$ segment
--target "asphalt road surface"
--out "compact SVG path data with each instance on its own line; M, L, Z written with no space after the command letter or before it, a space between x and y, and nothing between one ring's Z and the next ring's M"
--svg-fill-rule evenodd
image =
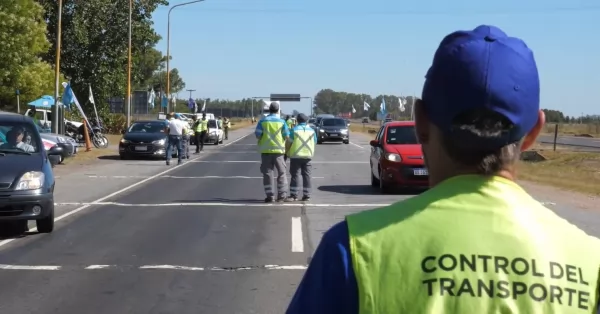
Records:
M571 136L557 136L557 144L571 146L576 146L596 149L600 149L600 139L596 138L577 137ZM554 144L554 135L540 135L537 141L546 144Z
M31 233L25 237L0 241L0 313L43 314L205 313L210 314L250 313L265 314L284 312L324 231L350 213L398 201L412 195L381 195L370 187L368 164L369 149L367 137L355 134L350 145L336 144L318 145L313 163L313 194L310 204L265 204L255 139L247 129L232 132L229 145L207 147L202 155L180 166L165 166L163 161L131 161L107 160L87 170L61 173L57 187L57 227L53 235ZM600 214L576 210L540 199L546 201L563 216L594 234L600 235Z

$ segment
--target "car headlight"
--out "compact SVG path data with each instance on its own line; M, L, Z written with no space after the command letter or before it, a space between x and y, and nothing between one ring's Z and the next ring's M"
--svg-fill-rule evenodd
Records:
M348 130L346 129L344 129L339 132L342 134L347 134L348 132Z
M129 143L130 141L123 138L120 140L120 143L125 144Z
M57 143L66 143L65 139L61 137L57 137L57 139L56 137Z
M319 129L320 134L321 133L322 133L326 132L322 129Z
M36 171L27 172L22 175L16 186L15 190L33 190L40 189L43 185L45 177L44 173Z
M400 155L395 153L385 153L384 156L388 161L398 162L402 161L402 159Z
M159 145L164 145L166 141L165 139L159 139L161 140L156 140L152 142L152 144Z

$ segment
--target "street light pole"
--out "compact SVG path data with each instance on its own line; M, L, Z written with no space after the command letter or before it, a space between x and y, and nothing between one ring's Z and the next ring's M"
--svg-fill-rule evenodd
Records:
M133 0L129 0L129 20L128 43L128 68L127 91L127 100L126 104L127 108L127 127L131 126L131 78L132 56L132 18L133 4Z
M54 94L55 106L54 115L52 127L54 133L58 134L59 132L59 97L60 75L60 60L61 52L62 14L62 7L63 5L62 0L58 0L57 28L56 39L56 46L55 73L55 87Z
M166 58L167 58L166 64L167 80L166 90L167 96L168 98L170 95L170 19L171 13L174 8L191 4L204 1L205 0L194 0L196 1L192 1L179 4L173 6L169 9L168 13L167 46L167 54ZM167 113L168 111L168 104L167 106Z
M192 97L192 92L196 91L197 90L189 89L185 91L191 92L190 93L190 100Z

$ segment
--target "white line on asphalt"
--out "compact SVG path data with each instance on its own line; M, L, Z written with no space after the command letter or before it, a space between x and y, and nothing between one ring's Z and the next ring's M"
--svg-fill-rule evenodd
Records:
M251 266L229 267L198 267L175 265L145 265L137 267L133 266L105 265L90 265L82 269L84 270L102 270L125 269L158 270L173 270L196 271L222 271L227 272L249 270L307 270L307 265L273 265ZM41 266L19 265L0 265L0 270L34 270L32 271L41 270L49 271L70 270L73 268L57 266Z
M349 143L351 144L362 149L364 149L366 148L362 146L352 142Z
M145 204L136 204L112 202L93 202L89 203L79 202L62 202L60 203L55 203L55 206L91 206L95 205L102 206L135 207L190 207L197 206L212 207L210 206L219 207L298 207L374 207L382 207L392 205L390 204L376 204L372 203L366 204L358 204L354 203L342 204L322 204L304 203L300 202L296 203L238 203L216 202L200 202L178 203Z
M261 161L257 160L251 161L253 160L232 160L234 161L226 160L214 160L216 161L208 160L194 160L189 162L198 163L260 163ZM370 162L366 161L311 161L311 164L367 164Z
M302 226L301 217L292 217L291 220L291 232L292 248L292 252L304 252L304 246L303 239Z
M188 163L183 163L183 164L170 167L166 170L123 188L110 194L100 198L90 203L88 203L65 213L62 215L55 218L54 221L57 222L61 220L79 212L97 203L102 202L129 190L133 188L141 185L156 178L160 177L187 164ZM250 133L220 147L226 147L243 139L254 133ZM16 238L0 241L0 247L5 245L17 239ZM35 227L28 230L28 232L33 232L37 231L37 227ZM200 155L189 161L194 161L199 158L201 158L205 155Z
M160 178L183 179L262 179L262 176L177 176L165 175ZM88 178L105 179L119 179L140 178L147 178L150 176L103 176L89 175ZM312 179L324 179L324 177L312 177Z
M0 264L0 270L60 270L61 266L38 266L18 265L6 265L2 264L1 266Z

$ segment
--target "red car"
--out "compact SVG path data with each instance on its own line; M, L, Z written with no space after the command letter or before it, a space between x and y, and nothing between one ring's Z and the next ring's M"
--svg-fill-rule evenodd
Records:
M417 141L414 121L395 121L386 123L380 128L375 140L370 141L371 149L370 161L371 171L371 182L372 186L379 187L382 193L387 193L394 187L406 187L427 188L429 184L428 181L428 171L425 167L421 145Z

